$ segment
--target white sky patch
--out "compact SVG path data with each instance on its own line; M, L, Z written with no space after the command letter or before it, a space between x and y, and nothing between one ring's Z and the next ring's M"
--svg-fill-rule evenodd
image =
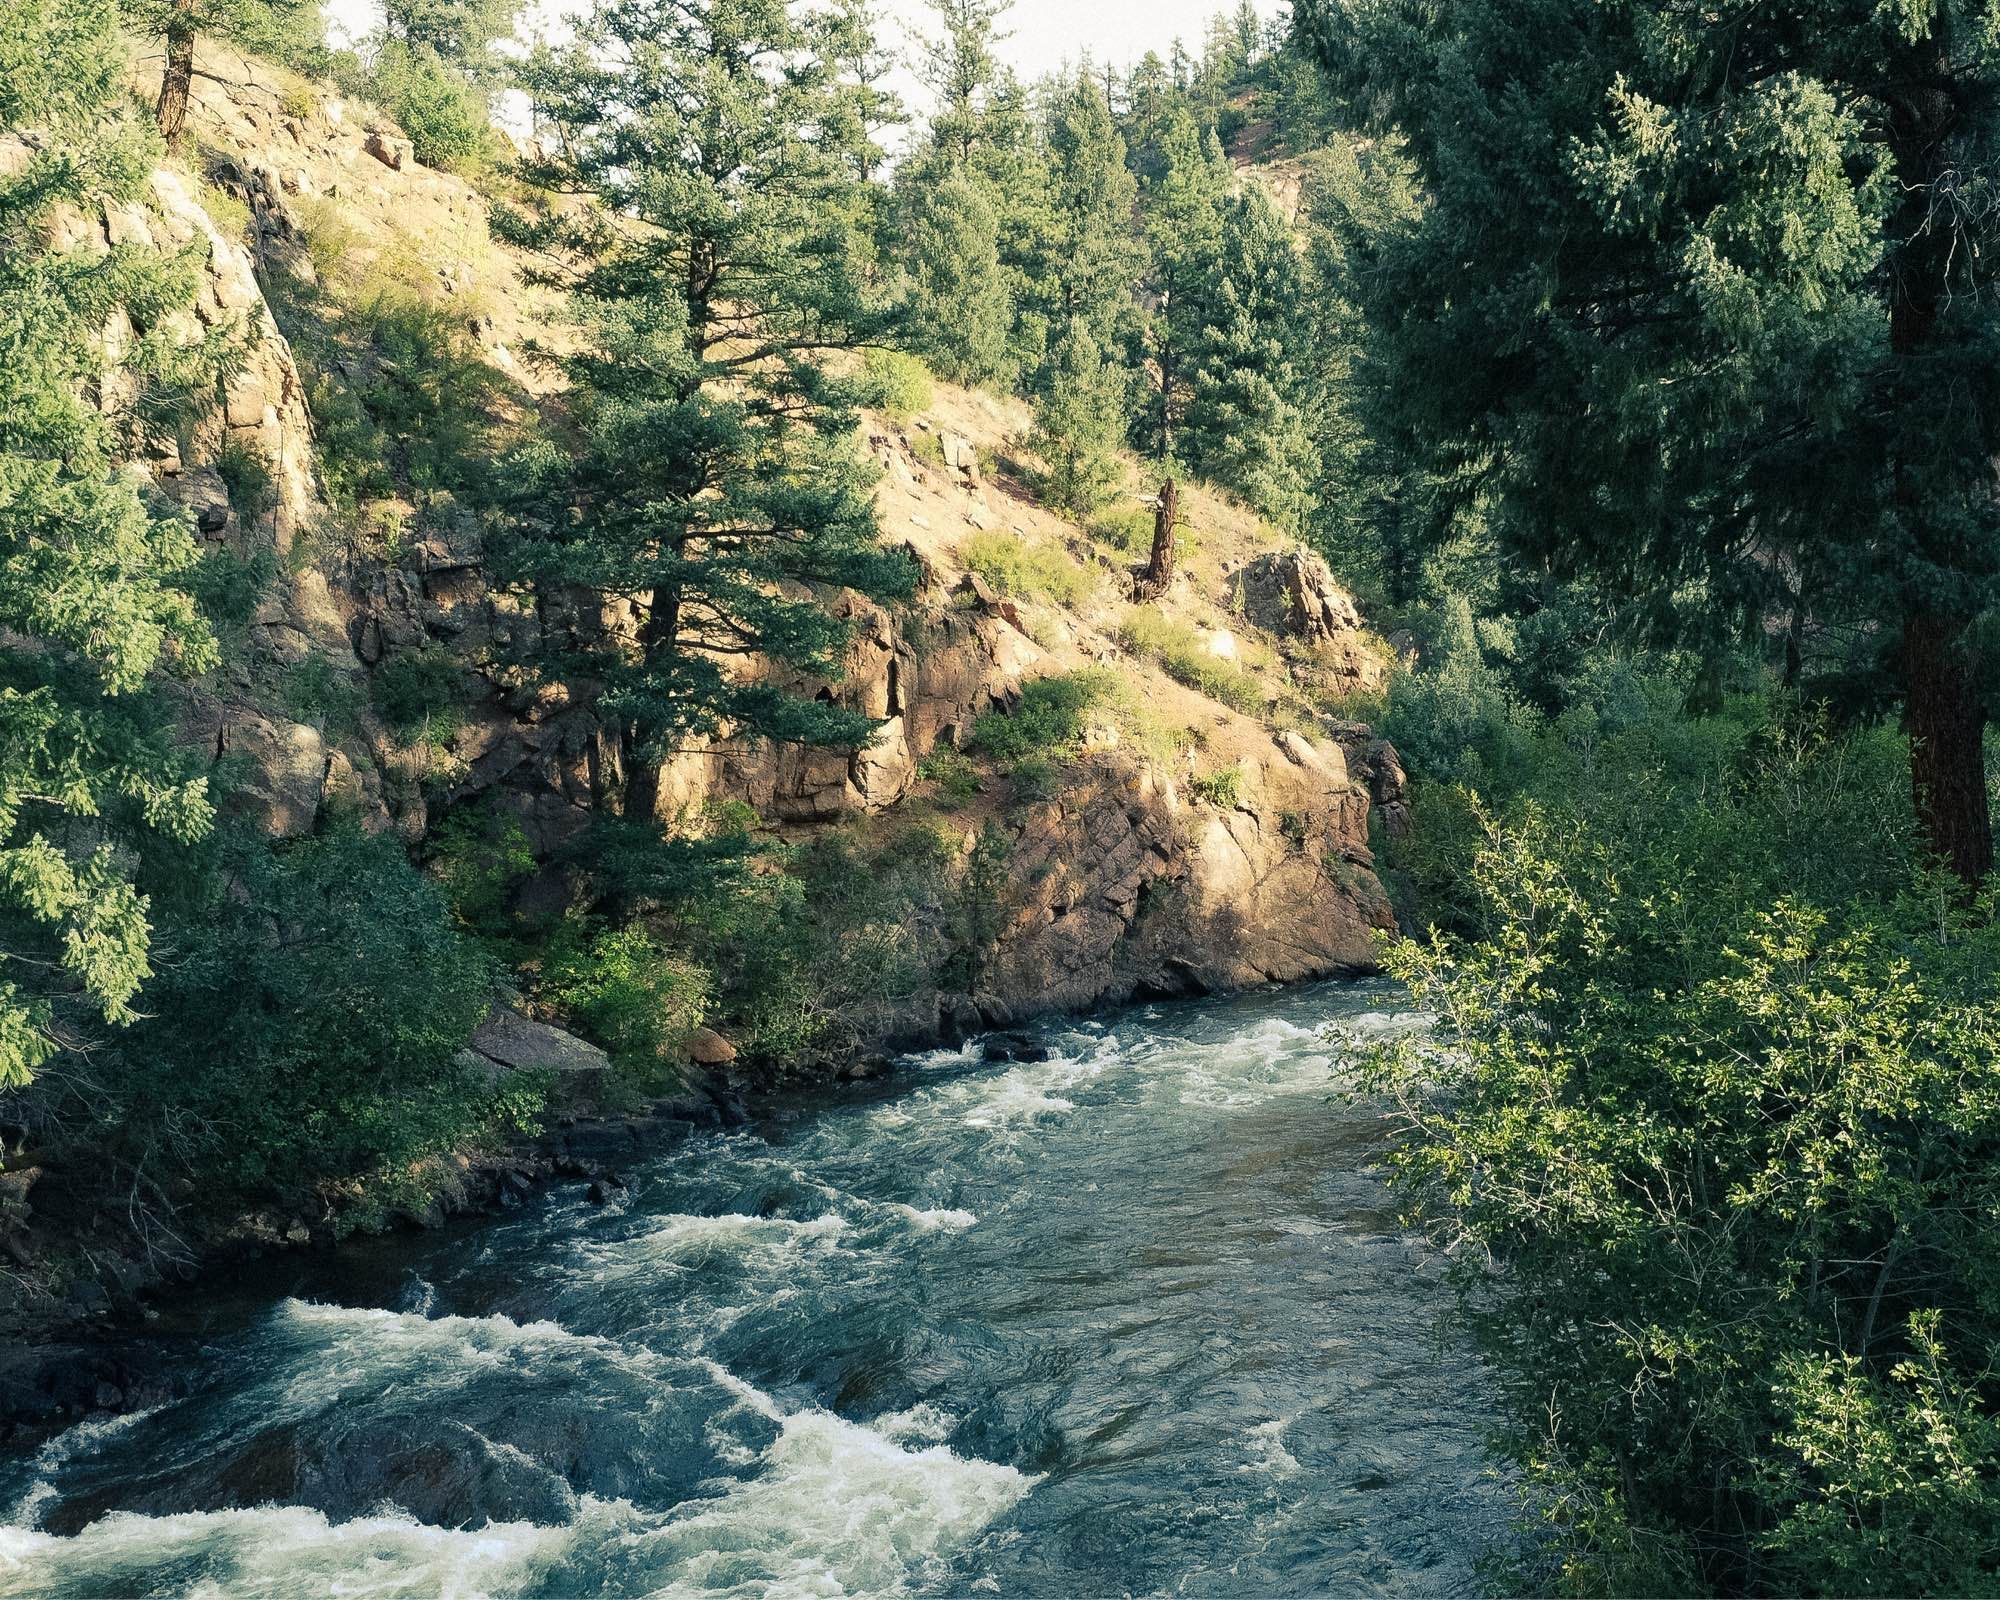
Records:
M1237 0L1017 0L1002 26L1008 34L998 54L1025 79L1032 80L1086 57L1096 64L1128 68L1151 49L1165 58L1177 37L1190 55L1198 58L1209 21L1218 11L1234 15ZM923 114L928 98L909 66L915 49L912 36L936 32L936 16L922 0L883 0L879 7L885 43L904 60L892 84L914 114ZM379 17L378 0L324 0L329 34L336 42L351 42L371 31ZM539 28L549 37L561 37L565 17L582 8L571 0L536 0L525 15L528 32ZM1284 0L1254 0L1261 15L1270 18L1285 10ZM888 143L901 143L894 133Z

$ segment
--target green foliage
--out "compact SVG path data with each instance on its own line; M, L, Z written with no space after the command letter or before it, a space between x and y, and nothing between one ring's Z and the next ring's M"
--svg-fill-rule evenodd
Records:
M1123 434L1124 377L1106 358L1084 319L1072 317L1054 345L1037 392L1031 446L1044 460L1038 485L1042 498L1055 509L1086 519L1109 500L1125 474L1115 452Z
M957 810L979 793L981 785L978 769L966 756L948 746L941 746L921 761L916 769L919 780L935 785L935 802L940 810Z
M1011 713L991 712L978 717L971 734L971 746L1005 762L1070 754L1080 742L1088 725L1089 713L1112 699L1116 687L1112 674L1101 669L1084 669L1032 680L1024 686L1018 706Z
M463 716L464 672L446 647L428 644L419 650L393 655L376 670L371 681L372 702L393 731L409 745L439 748L449 743Z
M223 442L212 465L224 482L231 507L245 524L255 525L274 510L277 504L275 483L269 462L256 448L231 436Z
M86 1114L104 1147L155 1182L193 1173L233 1194L290 1196L450 1150L483 1122L492 1097L483 1077L455 1059L489 1003L493 971L477 947L453 930L442 894L411 866L394 840L349 827L282 847L234 837L167 889L160 939L172 953L150 997L151 1016L120 1045Z
M935 395L930 371L919 358L895 351L869 350L863 363L867 402L899 422L905 422L929 408Z
M1501 673L1488 664L1478 639L1469 603L1461 596L1446 604L1440 636L1427 663L1417 671L1392 675L1383 730L1415 770L1435 779L1483 786L1490 779L1511 786L1519 782L1528 751L1524 735L1527 720Z
M204 783L166 740L164 718L145 692L156 671L195 674L214 664L217 646L185 584L199 557L192 528L182 516L154 517L133 478L113 471L122 429L144 424L152 400L205 369L212 382L220 360L214 346L179 349L169 328L193 297L187 265L126 244L101 257L51 249L47 232L54 207L132 198L158 147L127 116L116 13L92 0L0 0L0 133L25 139L24 158L0 178L0 754L0 1090L19 1086L64 1043L81 1040L91 1024L130 1024L140 987L150 975L148 903L130 881L134 863L155 847L199 837L211 823ZM141 328L109 385L103 383L101 330L119 313ZM91 402L96 393L136 395L130 409L108 415Z
M1247 715L1262 717L1275 697L1253 674L1211 652L1193 626L1166 618L1149 607L1128 608L1119 628L1120 643L1131 652L1156 660L1173 679Z
M496 74L501 66L493 46L515 34L520 8L519 0L384 0L381 10L383 31L387 40L414 54L426 52L444 66L478 81Z
M372 93L410 137L416 159L425 166L451 170L460 169L486 155L494 140L484 96L428 46L413 46L391 38L379 50L371 76Z
M1194 376L1193 365L1202 342L1222 271L1223 214L1232 174L1214 130L1202 129L1186 106L1176 106L1159 131L1155 178L1146 188L1143 214L1149 258L1143 286L1154 309L1148 318L1144 345L1150 358L1151 387L1137 441L1158 459L1172 459Z
M643 926L603 927L573 916L556 932L542 958L538 995L566 1011L587 1034L611 1054L614 1064L634 1086L645 1092L658 1092L683 1086L686 1039L703 1022L715 1000L713 975L703 967L676 954Z
M1298 17L1344 94L1374 111L1423 203L1402 214L1350 219L1347 276L1379 367L1375 428L1441 499L1440 528L1477 519L1503 547L1510 569L1585 580L1636 606L1647 627L1707 650L1762 639L1767 617L1821 624L1826 669L1876 702L1900 698L1912 729L1912 787L1932 842L1971 886L1992 863L1976 619L2000 598L2000 513L1988 467L2000 448L1995 319L1986 314L2000 252L2000 210L1977 205L1948 230L1934 226L1936 196L2000 154L2000 71L1984 6L1953 2L1883 11L1750 12L1719 29L1705 15L1646 4L1608 12L1583 0L1433 7L1391 0L1341 6L1314 0Z
M1223 207L1213 282L1204 301L1199 329L1190 336L1184 359L1191 374L1180 451L1203 477L1231 489L1278 526L1295 531L1302 523L1315 465L1305 415L1308 303L1304 270L1292 232L1259 187L1247 186Z
M1234 808L1241 798L1244 774L1240 765L1232 765L1190 780L1190 789L1196 798L1209 805L1225 810Z
M857 44L853 17L781 4L720 0L688 6L602 4L565 49L537 51L523 71L537 114L555 133L523 173L546 189L593 194L601 204L502 220L515 237L562 260L579 322L580 348L565 361L580 440L572 452L539 451L515 462L512 567L522 581L548 591L578 588L630 602L638 613L638 651L613 640L542 664L552 676L587 675L603 685L596 707L622 743L628 815L656 812L661 765L670 750L721 729L793 743L851 746L867 738L870 720L833 702L783 690L777 676L732 674L728 658L749 649L793 673L837 679L850 630L802 585L843 585L880 596L909 592L910 563L878 545L868 475L851 444L860 387L836 358L875 341L884 321L869 297L854 218L864 209L859 177L869 160L865 109L843 69Z
M1455 1253L1467 1317L1501 1385L1504 1445L1551 1540L1522 1553L1524 1586L1573 1594L1975 1592L1984 1582L2000 1441L1982 1384L2000 1324L2000 1283L1973 1237L1988 1206L2000 1131L1987 1090L2000 1019L1993 983L2000 939L1990 899L1963 907L1946 884L1919 871L1901 780L1902 741L1882 731L1836 738L1756 701L1690 720L1667 679L1630 668L1553 721L1518 720L1525 756L1499 813L1470 791L1419 783L1417 836L1461 935L1395 947L1388 964L1441 1029L1381 1059L1374 1082L1401 1106L1400 1182Z
M971 385L999 383L1012 375L1012 360L1008 349L1014 302L1000 256L1000 217L982 185L960 172L940 174L923 165L899 173L896 211L901 242L900 259L906 280L906 338L940 373L955 382Z
M441 885L458 925L498 949L510 950L519 931L510 910L515 892L535 870L536 861L527 836L518 818L488 809L461 808L451 811L430 827L428 869Z
M967 570L982 577L1002 593L1074 607L1084 601L1095 588L1091 577L1068 552L1044 543L1031 543L1016 535L996 530L973 533L959 553Z

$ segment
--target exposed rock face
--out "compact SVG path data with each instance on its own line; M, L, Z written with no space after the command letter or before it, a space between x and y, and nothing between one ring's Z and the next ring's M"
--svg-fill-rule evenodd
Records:
M1357 605L1318 555L1300 549L1259 556L1243 568L1240 578L1244 614L1267 631L1295 636L1320 649L1338 674L1351 679L1358 690L1378 689L1387 675L1384 663L1370 644Z
M1030 809L1020 823L1007 862L1003 928L973 999L986 1019L1004 1023L1040 1012L1122 1001L1136 994L1199 991L1373 969L1373 931L1395 926L1365 843L1368 796L1348 783L1338 746L1319 749L1293 734L1301 759L1281 757L1246 775L1238 802L1227 810L1190 801L1160 776L1114 755L1101 758L1061 796Z

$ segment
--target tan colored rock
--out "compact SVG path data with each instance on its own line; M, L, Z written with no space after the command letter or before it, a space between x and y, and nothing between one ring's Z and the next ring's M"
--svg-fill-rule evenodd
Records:
M416 166L412 142L385 129L377 128L368 130L364 142L364 151L392 170L400 172Z
M706 1027L698 1027L690 1033L685 1043L686 1055L697 1065L712 1067L727 1066L737 1059L738 1053L734 1045L722 1035Z

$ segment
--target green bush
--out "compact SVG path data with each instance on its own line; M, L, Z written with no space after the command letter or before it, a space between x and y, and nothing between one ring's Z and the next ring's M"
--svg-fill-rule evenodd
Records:
M903 352L877 349L869 351L864 359L865 401L899 422L904 422L929 408L934 398L933 380L930 371L918 357Z
M685 1040L703 1022L714 1001L714 977L706 968L672 951L644 926L598 927L576 917L563 924L542 958L538 994L570 1015L584 1032L610 1053L616 1066L635 1086L649 1093L680 1087L685 1079Z
M509 910L515 892L535 870L535 858L520 820L482 808L465 808L452 811L431 825L428 868L441 885L459 925L498 948L506 949L518 931Z
M375 671L371 685L373 704L393 731L408 744L440 748L447 745L461 723L465 690L464 673L450 651L441 646L428 645L418 650L389 657Z
M1690 721L1643 688L1530 730L1529 782L1497 816L1465 789L1455 804L1463 933L1393 946L1386 963L1439 1028L1378 1057L1368 1080L1403 1119L1395 1159L1403 1191L1451 1249L1463 1313L1498 1381L1505 1444L1550 1542L1527 1548L1517 1582L1538 1593L1982 1593L2000 1520L2000 1432L1988 1383L2000 1332L2000 1282L1986 1222L2000 1207L2000 926L1992 893L1969 905L1915 866L1900 740L1886 729L1833 738L1779 706Z
M1247 715L1261 716L1269 707L1272 698L1259 678L1209 651L1193 626L1168 619L1150 608L1134 607L1127 610L1119 630L1120 641L1128 650L1154 660L1177 681Z
M466 166L485 155L493 141L486 102L470 83L428 50L414 50L394 40L384 44L372 74L371 93L410 137L417 160L426 166L449 170Z
M961 558L968 571L978 574L999 591L1009 595L1075 606L1086 600L1094 587L1091 575L1065 551L1047 545L1031 543L1009 532L986 531L973 534L962 547Z
M1019 706L1011 713L986 713L975 721L970 745L1006 763L1069 754L1080 741L1088 724L1088 712L1113 698L1117 687L1113 675L1103 669L1088 669L1032 680L1023 689Z
M117 1043L88 1112L112 1154L155 1183L191 1179L215 1201L233 1195L296 1195L451 1150L482 1128L494 1102L483 1075L465 1070L456 1058L489 1004L495 972L477 946L456 933L440 891L411 866L396 841L351 826L277 848L239 835L228 839L176 885L156 892L161 960L148 994L149 1017Z
M1231 765L1204 776L1196 777L1190 781L1190 789L1198 799L1217 808L1226 810L1234 808L1241 798L1244 776L1240 765Z
M941 746L919 763L916 772L919 779L936 786L935 800L940 809L951 810L962 806L980 792L979 770L966 756L948 746Z

